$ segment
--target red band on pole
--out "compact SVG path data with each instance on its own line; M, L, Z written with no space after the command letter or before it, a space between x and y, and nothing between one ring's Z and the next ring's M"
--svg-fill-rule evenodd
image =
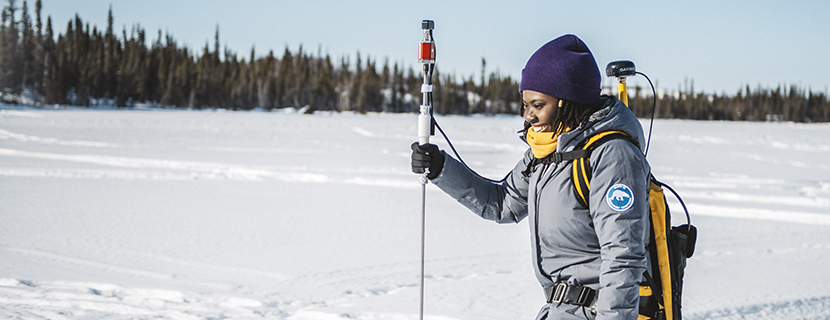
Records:
M435 46L433 42L419 42L419 52L418 61L422 63L435 63Z

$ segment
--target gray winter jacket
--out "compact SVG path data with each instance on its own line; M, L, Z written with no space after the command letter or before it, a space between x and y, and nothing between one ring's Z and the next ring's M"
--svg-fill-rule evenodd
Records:
M501 223L516 223L529 216L533 262L538 280L544 288L561 281L574 285L583 285L598 290L598 298L596 319L636 319L638 314L639 288L647 264L645 247L648 230L648 176L650 169L640 148L625 139L612 139L598 146L591 155L590 210L585 209L577 202L571 177L572 165L570 161L537 166L527 178L522 173L533 158L532 151L528 150L503 183L496 184L476 177L454 158L446 154L443 171L432 182L442 190L479 216ZM622 130L644 147L643 131L639 121L621 101L612 96L603 96L604 107L591 116L588 123L559 136L557 152L571 152L580 141L596 132L611 130ZM540 312L537 319L582 319L595 317L581 307L565 304L547 304ZM626 191L633 196L628 198L619 191Z

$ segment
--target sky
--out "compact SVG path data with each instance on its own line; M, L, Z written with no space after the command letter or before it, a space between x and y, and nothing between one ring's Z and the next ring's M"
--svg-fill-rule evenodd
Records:
M172 0L43 0L43 17L50 16L56 33L65 33L67 22L78 14L85 23L105 30L108 10L112 7L115 29L131 31L136 24L144 28L150 41L157 39L160 30L191 50L214 46L214 36L218 25L221 48L226 47L241 57L249 58L253 47L258 58L273 50L278 57L287 48L294 54L301 46L305 52L328 54L337 62L342 57L350 57L353 64L359 51L364 63L367 59L419 69L417 62L417 43L422 39L421 20L434 20L438 72L480 80L484 58L486 74L496 72L519 79L524 65L533 52L547 42L563 34L575 34L584 40L592 51L603 75L606 64L616 60L633 60L637 69L650 77L660 90L693 89L702 92L733 95L747 86L753 89L793 85L816 92L827 92L830 83L826 58L830 49L830 1L820 0L790 1L563 1L382 1ZM642 76L627 79L629 85L649 85ZM616 80L603 78L603 85L612 85ZM35 1L28 0L32 13Z

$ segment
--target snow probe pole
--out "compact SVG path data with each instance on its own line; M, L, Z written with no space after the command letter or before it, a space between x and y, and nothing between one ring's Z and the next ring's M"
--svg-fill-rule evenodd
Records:
M432 34L434 27L434 22L431 20L422 20L423 39L419 44L419 51L418 62L423 64L424 76L424 80L421 89L423 96L422 104L420 107L420 113L418 117L418 136L420 145L428 144L430 136L434 134L434 123L432 117L433 113L432 102L432 73L434 69L435 61L435 46ZM420 283L420 308L419 319L423 320L424 308L424 282L425 274L424 269L425 253L425 221L426 189L428 169L421 175L419 181L422 186L421 234Z

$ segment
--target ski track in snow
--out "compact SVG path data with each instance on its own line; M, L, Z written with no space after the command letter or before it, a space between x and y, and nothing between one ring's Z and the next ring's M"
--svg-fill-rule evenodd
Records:
M405 179L367 178L363 175L359 176L336 178L326 174L286 170L270 167L254 167L245 165L186 161L78 154L62 154L39 152L31 152L19 150L0 148L0 156L4 156L91 164L112 167L138 169L143 170L81 169L54 168L50 169L15 168L0 168L0 175L10 176L76 179L164 180L172 181L179 180L220 180L259 181L267 179L285 182L320 183L338 183L413 189L411 176L407 174ZM0 140L13 139L17 141L51 145L108 148L121 148L121 144L91 141L64 140L14 133L0 129ZM278 151L255 149L233 148L191 148L195 150L253 153L283 153ZM354 131L365 136L375 136L374 133L355 127ZM344 172L335 172L334 175L343 176ZM397 139L405 139L405 135L400 135ZM166 171L155 171L151 169L160 169ZM389 175L388 171L379 173Z
M223 180L258 181L269 179L283 182L320 183L337 183L410 189L416 188L410 179L367 178L365 175L336 179L326 174L292 171L280 171L275 168L253 167L243 165L169 160L74 154L60 154L37 152L30 152L0 148L0 156L16 157L84 163L113 167L151 170L73 169L0 168L0 176L36 177L49 178L84 179L163 180ZM783 204L788 206L821 209L825 212L830 211L830 198L810 197L755 196L731 192L710 191L714 189L733 189L786 184L783 180L769 179L754 179L747 177L711 177L665 176L666 181L673 181L674 186L710 190L703 192L684 192L683 197L687 199L714 199L727 202L743 202L761 204ZM699 214L732 218L757 219L813 224L830 225L830 214L748 208L740 206L716 206L696 205L692 211ZM830 183L823 183L818 190L830 195ZM155 171L151 169L161 169L167 171Z
M743 319L766 320L791 319L794 320L809 320L830 319L830 315L827 310L830 309L830 297L817 297L815 298L794 300L763 304L753 305L727 309L716 310L692 314L684 315L684 319L695 320L734 320Z
M409 144L415 137L401 132L415 131L415 119L406 115L283 115L270 113L140 112L55 111L23 108L0 109L0 184L10 180L46 185L55 179L95 181L181 181L197 184L203 181L228 181L248 183L253 188L272 187L292 197L289 189L304 185L343 184L343 194L331 197L349 197L352 189L404 190L393 195L408 194L421 186L408 170ZM108 279L123 279L130 284L59 280L61 273L48 273L44 279L9 277L0 268L0 317L31 319L220 319L224 318L319 319L417 319L417 261L361 265L292 275L253 267L228 267L150 251L120 249L119 255L144 264L132 265L38 247L41 235L32 235L32 246L13 245L0 234L0 260L13 257L30 268L46 265L81 274L106 274ZM765 133L781 128L776 124L752 124L735 127L744 137L730 140L722 123L667 121L678 128L661 136L669 141L652 142L683 147L713 147L740 164L761 165L764 174L740 173L691 161L670 167L660 163L651 167L660 179L679 191L693 216L723 217L726 222L750 220L813 226L830 226L830 166L823 161L830 152L827 138L812 144L795 136L758 135L753 129ZM509 310L522 309L521 318L532 318L540 305L540 288L534 283L524 255L514 253L461 256L427 260L428 320L471 319L519 318ZM515 141L513 118L447 117L439 120L450 130L453 143L472 166L498 175L511 168L526 147ZM807 292L800 296L770 302L769 295L733 306L685 306L684 319L830 319L830 295ZM145 128L130 122L140 115L145 124L159 122L158 133L145 140L122 138L115 134L100 142L96 136L83 133L85 117L104 120L97 122L105 130L121 129L119 121L105 122L117 116L134 130ZM733 246L725 248L704 248L689 263L691 275L723 258L746 254ZM765 252L768 259L794 252L830 248L830 243L816 242L787 243L778 248L750 247L745 250ZM782 164L789 168L813 170L812 175L774 174ZM199 136L213 133L226 134L253 144L217 141L217 136ZM271 286L267 289L254 289L241 279L260 279ZM795 126L822 132L812 137L826 137L830 132L826 125ZM673 197L668 194L676 222L684 219ZM54 118L80 127L48 128ZM136 286L135 283L170 283L170 288ZM340 133L325 139L316 134L319 130ZM795 153L804 157L789 159L775 156ZM445 148L447 142L437 135L434 142ZM332 217L342 210L338 205L331 205ZM193 138L176 123L194 130ZM270 161L252 162L249 158L265 157ZM134 210L158 210L152 204ZM464 212L460 206L441 210ZM815 263L823 264L827 260L817 256ZM721 291L714 299L730 295ZM430 192L431 201L441 193ZM39 202L39 196L23 196ZM375 164L365 159L384 159ZM182 141L173 139L184 131ZM482 129L479 122L493 125ZM705 297L695 297L695 301L707 301ZM711 236L702 229L701 237ZM717 132L700 135L692 132Z
M16 110L15 110L4 109L0 110L0 116L15 116L19 117L36 118L40 118L44 117L41 114L33 112L29 112Z
M41 171L8 169L0 172L0 174L8 175L44 177L60 177L69 178L76 177L87 178L106 177L130 179L154 179L173 180L192 179L257 181L268 178L286 182L306 182L323 183L329 180L325 175L307 173L278 171L266 168L255 168L247 166L199 162L105 156L77 154L60 154L36 152L30 152L0 148L0 156L7 156L84 163L107 166L140 169L161 169L170 170L176 173L163 173L155 172L132 174L128 171L72 170L68 172L62 171Z
M286 171L271 167L253 167L244 165L152 159L74 154L60 154L24 151L0 148L0 156L4 156L61 161L83 163L122 168L141 169L137 170L89 169L71 169L65 168L43 169L21 168L0 168L0 175L10 176L76 179L110 179L133 180L224 180L251 181L274 180L283 182L318 183L336 183L392 187L396 188L413 189L411 176L406 179L371 178L359 176L337 178L333 176L345 176L345 172L326 174L295 171ZM166 171L152 170L158 169Z
M408 293L411 299L418 288L418 279L416 275L400 270L412 270L415 266L413 262L400 265L381 265L339 270L282 280L281 284L287 287L301 288L288 297L281 293L264 296L261 300L244 297L161 289L131 288L104 283L54 281L37 281L0 278L0 314L29 319L72 319L78 317L116 319L149 318L183 319L242 318L273 318L302 320L317 319L413 319L416 315L411 313L346 311L336 314L318 310L322 308L332 309L347 308L356 300L387 301ZM483 279L513 276L509 264L524 260L513 257L498 257L500 262L484 265L478 264L479 256L466 259L452 259L440 261L429 261L432 270L427 271L426 278L430 286L470 286ZM8 250L50 258L98 269L112 269L112 266L39 252L5 248ZM137 276L158 278L160 276L140 271L119 268L111 271L129 273ZM444 315L426 314L424 319L437 320L464 319ZM475 272L457 272L471 266Z
M118 144L94 141L72 140L68 141L55 138L51 138L28 135L10 132L6 130L0 129L0 140L13 140L23 142L31 142L48 145L74 146L83 147L113 148L118 148L122 146Z
M26 319L73 319L80 318L123 319L147 318L180 319L208 319L216 317L239 318L243 317L260 318L281 315L277 314L270 315L262 312L262 302L248 298L187 293L171 290L126 288L116 285L100 283L45 281L23 281L15 279L0 279L0 313L8 317Z
M778 141L772 141L769 139L758 139L754 141L741 141L737 142L728 138L720 137L716 137L705 135L699 135L695 136L691 135L680 135L678 138L679 141L690 142L695 144L712 145L735 145L737 144L747 146L770 146L777 149L790 150L803 152L820 153L825 153L830 152L830 145L818 144L815 145L803 143L796 143L792 144Z

